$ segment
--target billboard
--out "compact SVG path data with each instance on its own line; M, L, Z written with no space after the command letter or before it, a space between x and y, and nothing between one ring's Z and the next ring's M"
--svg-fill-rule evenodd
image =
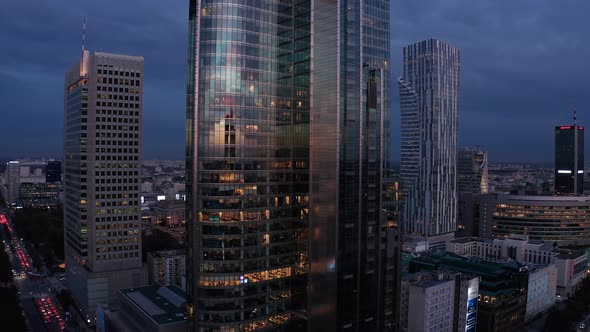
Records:
M469 281L469 285L467 298L466 319L465 332L475 332L476 330L477 315L478 295L479 281L477 277Z

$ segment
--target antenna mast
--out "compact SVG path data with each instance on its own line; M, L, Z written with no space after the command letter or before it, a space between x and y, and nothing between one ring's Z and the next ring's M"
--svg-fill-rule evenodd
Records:
M573 107L573 112L574 126L578 125L577 124L577 115L575 103Z

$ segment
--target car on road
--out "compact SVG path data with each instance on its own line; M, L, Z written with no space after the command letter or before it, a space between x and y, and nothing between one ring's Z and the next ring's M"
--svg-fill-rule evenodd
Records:
M578 329L583 330L584 330L586 326L585 327L585 323L581 323L578 327Z

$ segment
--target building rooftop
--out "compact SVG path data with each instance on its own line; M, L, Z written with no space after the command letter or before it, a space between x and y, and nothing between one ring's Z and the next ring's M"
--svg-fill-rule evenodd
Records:
M163 325L187 320L186 301L186 295L184 291L178 287L173 285L166 286L156 285L146 287L125 289L119 291L144 312L148 316L159 325Z
M556 257L559 259L575 259L580 257L586 254L584 251L570 251L566 252L560 252Z

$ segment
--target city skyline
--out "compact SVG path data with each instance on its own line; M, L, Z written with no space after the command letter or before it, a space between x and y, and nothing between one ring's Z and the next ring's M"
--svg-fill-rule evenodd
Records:
M573 103L577 105L580 123L585 124L590 105L583 97L589 70L582 65L590 49L578 42L585 20L577 19L587 4L562 3L504 5L490 2L444 4L431 1L418 3L394 2L392 10L392 78L401 74L401 46L431 37L446 41L460 48L463 55L461 101L462 112L459 127L459 146L481 146L488 151L491 162L551 162L553 125L569 122ZM8 4L11 8L0 15L6 43L13 45L1 58L4 65L0 67L0 95L3 99L4 121L28 124L3 130L0 139L19 142L6 147L0 157L14 159L26 156L61 158L62 127L60 115L64 100L58 96L62 86L62 73L72 61L81 44L82 17L88 16L87 48L110 52L144 56L146 60L145 141L145 158L181 159L184 151L184 98L186 75L186 27L183 21L189 5L185 2L162 5L151 1L136 7L131 3L122 5L115 16L103 14L98 10L100 5L91 3L74 7L59 3L31 6L30 0ZM391 93L392 100L391 157L396 162L399 157L399 105L397 87L393 85ZM550 30L545 35L543 25L559 26L560 35ZM27 11L25 16L8 15ZM42 15L44 24L37 24Z

